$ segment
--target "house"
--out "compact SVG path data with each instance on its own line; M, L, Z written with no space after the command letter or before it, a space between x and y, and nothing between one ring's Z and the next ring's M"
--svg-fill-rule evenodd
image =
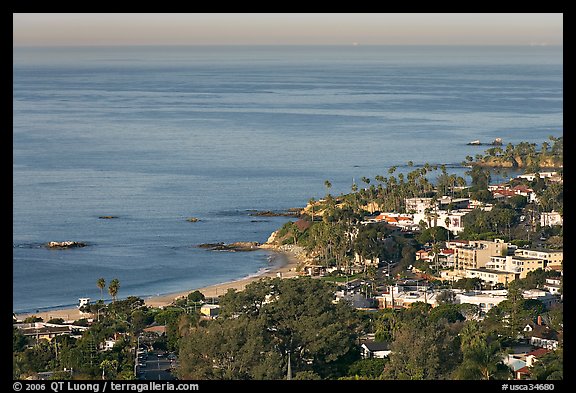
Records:
M312 223L310 221L301 219L298 219L294 224L298 229L300 232L304 232L306 230L310 227Z
M143 331L146 333L150 333L158 335L156 336L161 336L166 334L166 326L164 325L156 325L158 326L153 326L146 328Z
M303 269L305 270L307 275L312 276L323 276L326 274L326 270L327 270L326 266L318 265L308 265Z
M392 343L387 342L365 341L361 346L361 355L363 359L376 358L384 358L388 357L391 352L390 348Z
M117 341L117 340L113 338L109 338L104 341L104 342L100 344L100 349L104 351L111 351L116 343Z
M444 268L449 268L454 266L454 258L455 260L454 250L449 248L445 248L447 249L442 249L440 253L438 255L438 261L440 265Z
M219 305L211 304L205 304L201 306L200 311L201 314L210 318L213 319L217 317L219 313L219 309L220 307Z
M544 289L554 295L559 295L560 293L560 289L562 286L562 281L560 277L556 278L546 278L546 282L544 285Z
M553 350L557 349L560 340L559 333L547 326L543 324L541 316L538 316L536 324L532 321L525 325L523 330L525 338L529 339L530 344L537 347L546 349Z
M57 336L64 335L75 336L88 329L88 327L71 325L62 325L40 322L36 322L34 323L13 324L25 337L29 337L38 341L44 339L50 341Z
M552 305L558 301L557 296L553 295L549 292L545 290L535 289L529 289L523 291L523 297L526 299L530 299L537 300L543 303L546 308L550 308Z
M540 225L543 226L563 225L563 219L561 215L557 212L553 211L551 212L542 212L540 215Z
M533 351L532 351L526 355L526 366L531 368L534 364L536 362L540 359L539 358L545 355L550 352L551 352L551 350L543 348L539 348Z
M433 307L438 305L436 298L437 292L429 290L425 287L419 288L418 290L402 289L397 286L389 290L375 297L375 298L378 303L378 308L408 308L417 302L421 302L429 304Z
M479 291L459 293L456 294L456 302L461 304L466 303L472 304L478 306L480 311L481 315L485 315L488 311L501 302L507 299L507 290L494 290L490 291Z
M518 380L524 380L529 379L529 377L531 373L529 367L525 366L515 371L515 379Z
M430 261L431 258L429 257L430 255L429 250L419 250L415 252L416 261L417 260L423 260Z
M520 369L514 370L515 374L515 379L519 380L523 380L530 379L531 372L531 368L539 359L541 357L552 351L548 349L540 348L531 352L526 355L526 365Z

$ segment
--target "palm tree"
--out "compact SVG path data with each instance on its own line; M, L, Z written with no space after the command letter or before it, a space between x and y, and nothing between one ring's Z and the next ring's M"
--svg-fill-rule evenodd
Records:
M435 269L435 274L438 274L438 266L439 254L441 250L441 249L438 242L434 241L433 245L432 246L432 251L434 255Z
M104 278L103 279L102 277L97 280L97 287L100 289L101 293L101 301L103 298L103 290L106 286L106 282Z
M354 180L351 186L351 190L354 194L355 193L358 191L358 187L356 183L355 184Z
M450 218L448 217L446 217L445 222L447 231L448 241L448 242L450 241L449 237L450 233L449 227L450 223Z
M111 371L116 372L118 367L118 361L116 360L110 360L106 359L101 362L100 367L102 370L102 378L104 381L105 377L105 373L106 369L110 370Z
M119 291L120 285L119 279L115 278L110 282L108 289L109 293L112 297L114 302L116 301L116 297Z
M314 206L315 202L316 202L314 198L310 198L308 202L310 206L311 210L311 221L314 222Z
M491 343L484 342L467 350L464 354L464 360L460 367L456 370L456 375L458 379L474 380L492 380L507 379L510 375L510 369L502 363L502 356L500 344L495 341Z

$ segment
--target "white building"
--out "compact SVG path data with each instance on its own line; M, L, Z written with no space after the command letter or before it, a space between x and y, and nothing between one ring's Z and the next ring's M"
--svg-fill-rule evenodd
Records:
M363 359L376 358L385 358L389 356L391 352L390 347L391 347L390 343L384 342L367 341L361 344L361 355Z
M507 290L498 290L494 291L479 291L459 293L456 294L456 302L461 304L466 303L475 305L479 307L482 316L486 314L490 309L497 305L501 302L507 299Z
M393 286L391 290L375 297L378 303L378 308L397 308L402 307L406 308L417 302L421 302L429 304L433 307L438 305L436 298L437 292L429 290L425 287L420 288L416 290L405 291L397 286Z
M563 219L561 215L557 212L553 211L551 212L544 212L540 214L540 225L543 226L563 225Z
M559 277L557 278L546 278L546 282L544 285L544 289L554 295L558 295L560 294L561 282L561 278Z
M515 250L515 256L534 257L532 258L542 259L544 262L544 267L551 266L562 266L563 260L563 251L555 250L536 250L524 249L518 248L520 249Z

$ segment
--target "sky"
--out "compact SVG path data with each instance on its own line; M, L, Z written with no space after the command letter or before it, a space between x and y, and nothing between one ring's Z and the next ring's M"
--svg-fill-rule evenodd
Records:
M114 45L563 45L563 13L531 13L43 13L14 13L13 18L13 46Z

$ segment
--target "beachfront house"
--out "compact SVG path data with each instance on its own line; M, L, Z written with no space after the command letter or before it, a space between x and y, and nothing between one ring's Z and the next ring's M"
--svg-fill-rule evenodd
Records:
M33 323L25 323L13 324L20 332L23 336L33 339L37 342L43 339L50 341L56 336L67 335L74 337L79 337L83 331L87 330L89 327L72 325L62 325L40 322Z

